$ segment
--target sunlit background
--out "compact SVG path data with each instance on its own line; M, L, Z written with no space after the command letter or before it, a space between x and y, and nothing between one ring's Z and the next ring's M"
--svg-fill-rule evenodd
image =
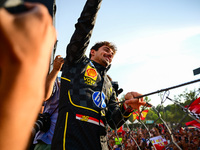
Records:
M124 89L122 95L129 91L136 91L145 94L180 84L198 79L200 75L193 76L193 70L200 67L200 0L165 0L161 1L157 0L103 0L101 7L99 11L96 23L91 40L90 44L87 51L87 56L92 45L99 41L103 41L105 40L113 42L117 46L118 51L113 61L112 66L108 73L112 78L113 80L118 81L120 87ZM55 25L58 33L58 42L56 55L61 54L64 58L65 56L66 47L74 31L74 26L82 10L86 0L56 0L57 8ZM200 87L200 83L199 82L186 86L174 90L170 90L170 95L173 99L173 95L181 94L186 89L191 90ZM160 97L156 94L149 97L153 105L160 104ZM171 103L167 101L165 104Z

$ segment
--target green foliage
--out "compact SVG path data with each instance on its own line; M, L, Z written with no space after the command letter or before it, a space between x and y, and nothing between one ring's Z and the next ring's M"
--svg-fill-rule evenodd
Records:
M149 103L151 100L152 99L148 99L150 98L146 96L146 97L143 98L144 101Z
M119 97L119 101L123 101L125 98L125 94L122 94L120 98Z
M189 102L197 98L196 94L197 94L195 90L191 91L188 91L187 87L184 92L183 90L183 93L178 95L179 96L175 96L174 99L175 100L179 102Z
M150 108L146 117L146 120L155 120L159 117L158 116L152 109L153 108Z
M177 105L180 104L182 106L186 106L190 104L193 100L197 99L197 93L199 93L200 91L200 87L197 92L196 90L188 91L187 89L182 93L176 96L175 95L173 100L177 102L178 103L178 104L174 104L176 103L168 105L165 108L164 106L159 104L156 108L157 111L160 112L161 117L167 122L174 123L179 123L181 121L183 125L184 124L189 121L193 120L192 118L188 116L183 119L185 120L180 120L186 115L186 114L179 105ZM158 115L151 109L149 109L149 111L147 115L146 120L154 120L158 119Z
M176 103L165 106L160 104L156 106L156 109L160 114L162 118L163 119L167 122L172 123L178 123L181 121L183 126L186 122L193 120L192 118L188 116L183 119L185 120L181 120L186 114L182 109L180 106L186 106L190 104L193 100L197 99L197 95L200 91L200 88L197 90L188 91L186 88L184 92L176 96L175 95L173 100L179 104L176 104ZM159 118L157 113L151 108L143 108L142 106L142 109L148 109L149 111L146 117L145 121L148 120L153 120L157 122L157 123L161 123L161 120L157 118ZM144 97L144 101L149 103L152 100L147 97ZM131 115L129 119L129 121L133 122L133 115ZM122 101L123 100L125 95L122 95L120 99L118 100Z

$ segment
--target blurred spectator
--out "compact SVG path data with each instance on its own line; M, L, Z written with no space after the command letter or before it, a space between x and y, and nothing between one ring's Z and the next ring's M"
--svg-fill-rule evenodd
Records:
M0 57L0 93L1 97L0 102L0 150L10 150L14 149L21 150L26 149L31 133L31 129L33 125L43 101L45 90L45 82L49 67L51 51L56 39L56 33L52 23L52 19L47 10L43 5L30 3L25 3L26 11L22 13L14 14L9 13L6 9L0 8Z
M45 100L44 105L44 109L43 114L47 112L50 116L50 120L51 120L49 128L47 131L44 131L40 130L35 136L35 138L33 144L36 144L34 150L41 150L39 149L51 150L51 143L53 136L56 122L58 114L58 108L60 89L60 84L57 77L58 74L61 69L64 62L64 60L59 54L54 60L53 66L53 70L51 72L47 77L46 84Z

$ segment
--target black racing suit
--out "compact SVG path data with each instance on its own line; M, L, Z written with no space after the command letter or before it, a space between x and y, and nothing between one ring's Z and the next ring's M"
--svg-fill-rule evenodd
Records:
M52 150L60 150L64 149L77 150L79 149L84 150L96 150L107 149L106 130L106 125L109 124L111 128L116 129L120 127L128 118L130 114L123 106L119 106L116 102L116 94L113 88L111 83L106 74L108 69L102 66L95 62L90 61L90 59L85 56L85 52L88 45L95 22L97 13L100 7L101 0L87 0L86 4L82 12L77 24L75 25L76 29L67 48L67 54L65 62L61 79L61 88L59 104L59 113L56 126L52 143Z

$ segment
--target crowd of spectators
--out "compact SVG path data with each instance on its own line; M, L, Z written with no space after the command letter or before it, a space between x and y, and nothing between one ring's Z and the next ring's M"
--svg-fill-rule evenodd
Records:
M150 139L154 137L161 136L166 140L165 145L161 149L165 148L163 149L175 150L179 150L180 148L184 150L200 150L200 130L197 128L187 128L174 129L176 130L171 129L172 133L172 137L166 128L162 125L156 125L156 126L149 129L149 133L147 129L137 128L134 129L129 131L129 129L127 128L119 132L113 130L109 128L107 133L109 149L112 150L134 150L143 149L141 150L155 149L155 148L150 141ZM179 147L176 146L178 145Z

